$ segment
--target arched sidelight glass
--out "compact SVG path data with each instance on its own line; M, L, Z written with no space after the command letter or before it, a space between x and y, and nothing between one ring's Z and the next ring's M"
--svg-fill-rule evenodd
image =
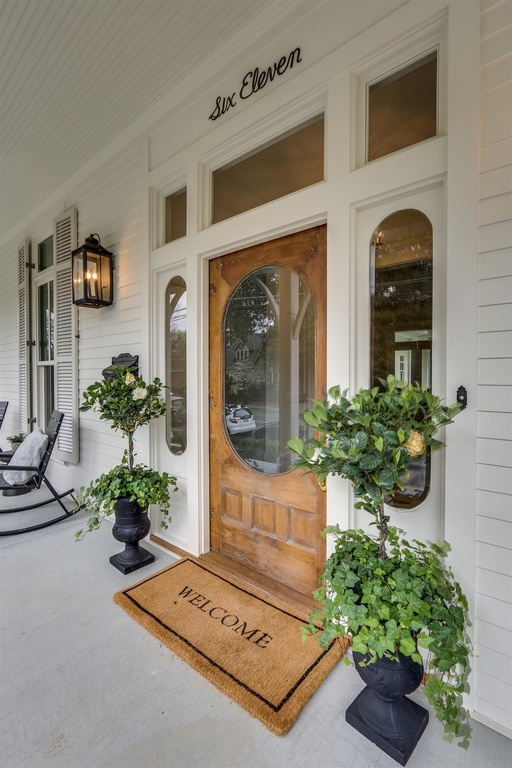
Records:
M176 275L169 283L166 290L166 383L169 388L167 392L166 433L167 444L173 454L180 455L185 451L187 444L186 390L186 283L182 277Z
M315 311L311 294L307 286L293 270L279 266L266 266L253 272L238 285L229 301L224 320L224 401L225 427L234 451L247 465L264 474L280 474L288 471L293 458L287 446L288 440L295 435L307 436L301 417L315 395Z
M370 280L371 319L370 334L370 373L372 386L376 386L391 373L405 382L418 382L425 388L430 389L432 376L432 340L433 242L432 226L430 220L418 210L408 209L394 213L381 222L373 234L370 250L371 261ZM404 509L412 509L424 500L429 493L431 468L430 456L413 462L404 492L394 498L392 505Z

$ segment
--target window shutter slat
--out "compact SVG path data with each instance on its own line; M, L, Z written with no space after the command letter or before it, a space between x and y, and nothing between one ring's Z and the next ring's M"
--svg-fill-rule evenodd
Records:
M54 220L54 240L56 268L56 352L55 363L56 407L65 414L54 452L57 459L75 464L79 462L78 374L76 307L72 303L71 251L77 246L77 209L70 209Z

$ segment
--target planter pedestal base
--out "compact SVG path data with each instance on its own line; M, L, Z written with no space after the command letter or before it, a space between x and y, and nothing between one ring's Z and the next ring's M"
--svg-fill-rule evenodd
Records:
M378 719L380 714L379 710L380 706L385 705L386 714L382 711L382 717L389 717L389 702L379 701L374 690L367 686L356 698L346 710L346 721L359 732L402 766L405 766L416 746L428 723L429 717L428 711L412 700L402 697L400 701L400 719L404 717L407 722L406 734L398 736L392 736L385 733L386 729L382 727L382 732L377 732L364 718L360 711L367 713L373 711ZM389 731L393 731L393 719L392 715L389 722Z
M155 561L155 555L141 547L138 544L133 547L127 545L125 550L109 558L109 562L122 573L126 575L140 568L147 566Z
M146 507L142 509L137 502L123 497L117 500L114 505L115 517L112 533L116 540L125 543L125 550L109 558L110 563L125 575L154 562L156 557L139 545L139 541L147 536L151 526Z

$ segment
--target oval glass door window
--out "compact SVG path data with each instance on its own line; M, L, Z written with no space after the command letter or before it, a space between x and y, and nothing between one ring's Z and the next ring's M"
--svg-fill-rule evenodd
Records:
M310 406L315 393L315 310L309 289L294 271L281 266L267 266L251 273L237 287L229 300L224 322L224 415L225 427L234 451L247 465L264 474L280 474L289 471L293 458L286 444L292 436L299 435L305 438L309 429L302 421L302 414Z

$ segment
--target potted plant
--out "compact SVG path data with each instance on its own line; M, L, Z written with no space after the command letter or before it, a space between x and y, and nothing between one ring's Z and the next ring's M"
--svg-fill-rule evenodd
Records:
M125 543L125 550L109 559L112 564L124 573L129 573L154 561L154 555L140 547L138 542L149 533L150 525L147 509L150 504L157 504L163 514L162 525L166 529L170 521L170 486L176 491L176 478L165 472L161 473L144 465L134 463L134 435L137 429L164 414L167 407L161 397L163 386L159 378L147 385L140 376L135 376L129 369L120 369L103 380L90 385L84 392L81 411L93 410L100 413L100 419L111 422L111 428L120 431L128 440L128 446L123 455L121 463L99 477L87 486L80 489L77 500L89 516L86 532L98 529L104 516L116 515L112 533L116 539ZM78 541L84 534L83 528L75 534Z
M11 449L14 453L21 444L27 435L23 432L18 433L18 434L11 436L7 438L11 446Z
M444 447L434 436L439 428L451 423L461 406L443 406L439 398L416 384L404 384L391 375L377 387L361 390L351 398L337 386L302 417L317 430L317 436L305 442L293 437L288 446L299 456L293 464L315 474L321 484L330 475L338 475L350 480L358 500L354 507L368 511L378 535L373 536L361 530L344 530L332 525L323 532L335 536L334 550L324 566L319 589L314 594L322 609L313 613L303 635L314 634L323 648L335 638L350 635L356 667L366 683L377 687L365 689L347 711L347 721L404 765L426 726L429 714L402 695L413 691L423 679L423 653L428 666L423 689L449 740L456 737L460 746L467 747L471 731L461 695L468 691L471 645L468 635L468 603L445 558L450 548L447 543L408 542L401 530L390 525L384 502L403 490L411 460ZM412 677L395 699L379 690L385 667L396 665L401 670L407 668Z

